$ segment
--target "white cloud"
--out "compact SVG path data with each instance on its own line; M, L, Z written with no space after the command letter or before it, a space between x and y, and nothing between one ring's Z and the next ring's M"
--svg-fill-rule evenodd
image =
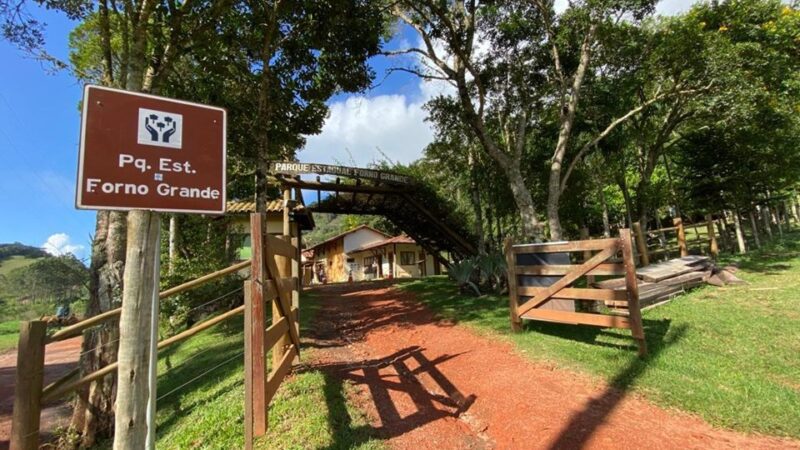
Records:
M69 235L65 233L56 233L47 238L47 241L41 246L45 251L52 255L57 256L68 254L70 253L77 256L86 248L82 245L71 243L71 239Z
M422 107L426 99L411 100L406 95L380 95L375 97L353 96L330 105L330 113L319 135L309 136L306 147L299 154L300 161L327 163L339 163L363 167L373 162L384 159L382 153L392 160L407 164L421 157L423 149L432 141L433 133L429 124L425 122L426 114Z
M657 14L666 15L674 15L682 13L689 10L693 3L693 0L664 0L659 2L656 6L656 10Z

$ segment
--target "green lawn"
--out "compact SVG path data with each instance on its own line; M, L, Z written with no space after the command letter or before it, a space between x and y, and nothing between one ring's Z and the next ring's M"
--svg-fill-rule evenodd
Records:
M507 296L472 297L459 294L447 279L437 278L414 281L401 285L443 316L497 338L510 340L519 352L535 360L551 362L559 366L596 375L623 389L630 389L643 394L657 403L697 414L713 424L747 432L755 432L800 438L800 234L792 234L780 245L774 244L757 253L737 258L742 268L737 275L750 283L742 286L720 288L702 287L667 304L644 312L644 323L650 354L645 360L638 359L629 332L526 321L525 332L510 334Z
M9 321L0 323L0 353L4 353L8 350L16 347L17 346L19 330L19 321Z
M171 449L197 448L212 449L242 448L244 431L243 351L242 319L239 317L202 333L171 349L168 353L172 369L166 368L166 353L159 359L158 448ZM257 440L255 448L272 449L372 449L383 448L382 443L372 437L371 429L364 414L347 403L346 394L352 387L317 370L301 370L286 380L273 400L269 413L269 430L266 436ZM307 325L315 310L312 296L304 293L301 323ZM305 349L302 355L305 362L312 359L313 350ZM210 373L193 381L197 376L212 368Z

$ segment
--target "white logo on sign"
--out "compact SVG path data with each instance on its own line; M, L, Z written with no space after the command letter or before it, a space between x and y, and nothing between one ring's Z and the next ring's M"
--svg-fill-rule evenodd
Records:
M139 108L139 113L138 136L137 142L140 144L157 146L180 149L182 145L182 114L171 113L143 108Z

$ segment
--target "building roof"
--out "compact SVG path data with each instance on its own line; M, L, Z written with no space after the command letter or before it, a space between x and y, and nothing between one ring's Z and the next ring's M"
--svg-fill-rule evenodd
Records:
M366 224L363 224L358 226L334 236L324 241L313 246L308 248L307 250L313 250L324 245L339 239L347 235L363 229L367 229L380 234L388 238L391 236Z
M402 234L397 236L389 238L385 240L373 243L371 243L350 251L352 253L360 252L374 249L394 244L416 244L416 242L410 237L404 234Z
M231 213L251 213L256 211L256 201L233 200L235 201L228 201L226 207L226 212ZM283 212L283 200L277 199L267 201L266 212ZM293 211L296 212L305 211L305 205L298 203L294 206Z
M310 211L306 209L305 205L300 202L296 202L292 210L295 215L296 221L300 224L302 229L307 230L312 230L315 226L314 221ZM256 201L235 200L233 201L228 201L226 205L226 213L231 214L243 214L256 212ZM274 199L267 202L265 210L268 213L283 213L283 200L279 199Z

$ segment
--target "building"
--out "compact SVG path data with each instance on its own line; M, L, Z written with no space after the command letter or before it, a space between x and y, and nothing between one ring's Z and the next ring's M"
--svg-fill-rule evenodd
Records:
M377 279L408 278L432 275L441 273L441 265L410 237L403 235L393 237L366 225L361 225L331 238L310 248L303 252L304 283L331 283Z
M227 214L233 218L229 228L230 239L235 246L237 259L242 260L248 259L252 256L250 230L250 213L256 212L256 205L254 201L228 201L227 206ZM292 208L290 216L290 236L298 238L298 246L302 248L302 232L314 229L314 223L312 215L301 202L297 202ZM266 220L266 232L273 235L283 235L283 200L269 200L265 208Z

